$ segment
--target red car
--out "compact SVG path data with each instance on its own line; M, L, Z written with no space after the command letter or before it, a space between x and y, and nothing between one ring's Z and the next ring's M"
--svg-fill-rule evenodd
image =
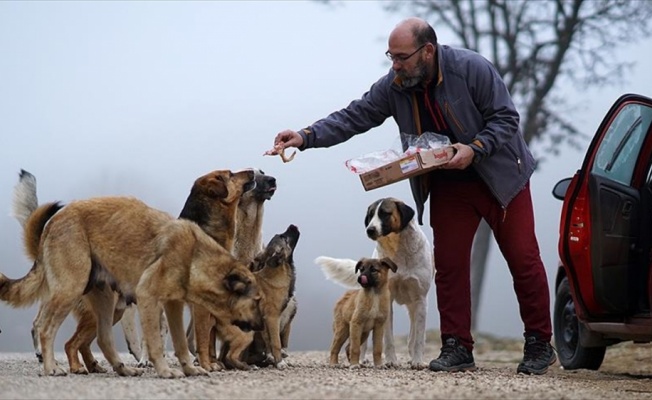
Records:
M607 347L618 342L628 341L647 343L652 341L652 128L652 99L637 94L625 94L615 102L600 125L588 149L581 167L573 177L557 182L552 195L563 201L558 249L560 262L555 284L556 294L553 314L555 343L559 360L565 369L598 369L602 363Z

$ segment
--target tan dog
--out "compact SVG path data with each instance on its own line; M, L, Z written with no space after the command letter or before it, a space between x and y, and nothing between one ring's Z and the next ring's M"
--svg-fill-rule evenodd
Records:
M194 182L181 216L199 224L205 231L219 243L231 243L235 228L234 218L241 198L246 197L251 191L252 184L249 170L238 172L234 178L230 170L216 170L202 176ZM77 329L65 346L71 373L106 372L93 357L90 346L96 335L94 314L87 303L81 300L72 311L78 322ZM118 302L114 317L114 323L120 320L124 312L123 330L132 335L126 335L129 350L139 361L139 366L145 366L148 354L145 346L140 344L136 332L136 306L129 307L123 302ZM19 199L36 199L36 181L31 174L24 177L17 186L14 207L14 214L23 226L31 209L36 208L36 200L24 205ZM161 324L162 340L164 340L168 326L162 313ZM38 330L34 327L32 334L36 347ZM77 355L78 351L82 354L86 368L80 363ZM33 260L34 254L30 254ZM39 353L37 346L37 358Z
M379 259L363 258L355 266L355 271L359 273L358 281L362 288L348 291L338 300L334 309L333 338L330 350L330 365L334 366L339 363L339 353L343 344L348 338L347 354L351 367L359 367L360 361L360 347L372 332L373 354L374 365L377 367L382 365L382 356L383 336L391 302L390 291L388 281L389 270L396 272L397 268L396 264L388 258ZM329 272L325 268L323 272Z
M253 336L249 335L251 345L247 349L242 358L246 364L255 364L261 366L272 364L281 370L287 366L283 359L282 350L289 340L290 330L290 323L296 312L296 302L294 295L296 276L293 256L300 234L298 228L294 225L290 225L284 233L275 235L269 242L264 251L255 258L251 266L255 272L256 278L262 293L261 310L263 314L265 329L261 332L256 332ZM222 354L226 346L227 350L233 344L229 343L223 343Z
M263 328L259 307L260 297L255 279L248 266L239 262L194 223L173 218L168 214L152 208L136 199L123 197L103 197L73 202L52 215L50 203L30 212L25 224L25 243L28 254L35 254L35 264L31 271L21 279L11 280L0 274L0 299L15 307L26 306L40 299L42 303L35 323L41 343L45 375L62 375L66 373L54 361L53 342L57 331L64 319L82 298L90 304L97 322L98 344L115 371L121 375L139 375L143 370L125 367L115 350L111 331L118 292L125 303L137 298L141 322L150 357L160 377L206 374L205 370L192 366L183 327L183 308L186 301L204 307L219 319L238 325L245 330ZM159 331L160 319L159 301L163 303L168 320L175 350L183 371L171 370L165 360ZM253 186L253 170L220 176L222 188L237 197ZM27 211L36 203L36 198L24 198Z

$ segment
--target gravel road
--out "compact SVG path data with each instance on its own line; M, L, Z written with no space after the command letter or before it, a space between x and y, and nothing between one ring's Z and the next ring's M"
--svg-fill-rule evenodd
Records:
M0 399L240 399L486 399L652 399L652 345L620 345L610 348L600 371L565 371L555 364L545 376L531 376L517 375L514 370L521 356L521 343L516 341L484 342L476 343L476 362L478 370L472 373L434 373L427 370L415 371L407 368L379 369L368 367L352 370L343 367L333 368L327 366L327 353L323 351L303 352L291 352L287 360L291 365L283 370L268 368L245 372L241 371L214 372L208 377L201 377L167 380L158 379L152 369L148 369L142 377L134 378L119 377L114 372L82 376L40 377L41 366L31 353L0 353ZM431 345L427 354L436 356L438 349ZM61 353L56 355L59 362L65 362L65 356ZM401 361L406 362L407 356L404 351L399 356ZM124 360L130 360L130 355L124 354Z

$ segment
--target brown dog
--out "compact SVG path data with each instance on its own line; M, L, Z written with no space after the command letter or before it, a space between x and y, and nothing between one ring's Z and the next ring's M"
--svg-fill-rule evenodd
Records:
M246 365L251 364L262 366L272 364L281 370L287 366L282 355L282 348L287 345L289 339L291 322L296 312L296 301L294 296L296 277L293 255L300 235L298 228L294 225L289 225L284 233L275 235L269 242L264 251L255 258L251 265L263 296L261 303L261 309L264 321L264 330L253 335L245 333L240 334L248 337L251 344L243 354L242 359ZM219 358L222 358L224 352L234 344L227 342L223 342ZM226 363L227 367L232 365Z
M18 213L28 216L24 225L26 249L36 260L31 271L21 279L11 280L0 274L0 299L15 307L26 306L40 299L42 303L35 323L41 343L45 375L61 375L66 373L54 361L53 340L63 320L82 298L90 304L97 323L98 344L115 371L121 375L139 375L143 370L125 367L115 350L111 331L118 292L125 303L137 298L141 322L150 357L159 375L165 377L206 374L205 370L192 366L183 327L183 307L186 302L203 306L219 319L238 325L245 330L263 328L259 307L260 297L254 276L246 265L239 262L194 223L176 219L133 198L119 197L104 197L74 202L52 213L52 203L39 207L32 212ZM160 319L159 301L163 303L168 320L176 354L184 373L169 368L165 360L159 331ZM235 190L233 196L238 197L253 187L253 170L216 176L225 191ZM37 199L28 192L17 190L18 195L24 195L23 210L33 209Z
M374 366L382 366L382 345L384 328L389 312L391 301L388 279L389 270L396 272L397 268L396 264L388 258L379 259L367 258L361 258L354 269L359 273L358 282L363 288L347 291L338 301L334 309L333 338L330 350L330 365L337 365L339 361L339 353L343 344L348 338L347 354L351 367L359 367L360 353L360 347L372 332Z

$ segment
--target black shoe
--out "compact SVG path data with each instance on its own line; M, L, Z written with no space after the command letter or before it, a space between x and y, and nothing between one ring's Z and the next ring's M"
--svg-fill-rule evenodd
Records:
M542 375L546 373L549 366L555 363L557 359L554 349L549 342L539 341L536 336L526 336L524 348L524 358L517 368L517 373Z
M476 370L473 355L467 348L460 344L456 338L452 337L446 339L444 344L441 349L441 352L438 358L431 361L428 368L433 371L459 372L464 371L472 371Z

